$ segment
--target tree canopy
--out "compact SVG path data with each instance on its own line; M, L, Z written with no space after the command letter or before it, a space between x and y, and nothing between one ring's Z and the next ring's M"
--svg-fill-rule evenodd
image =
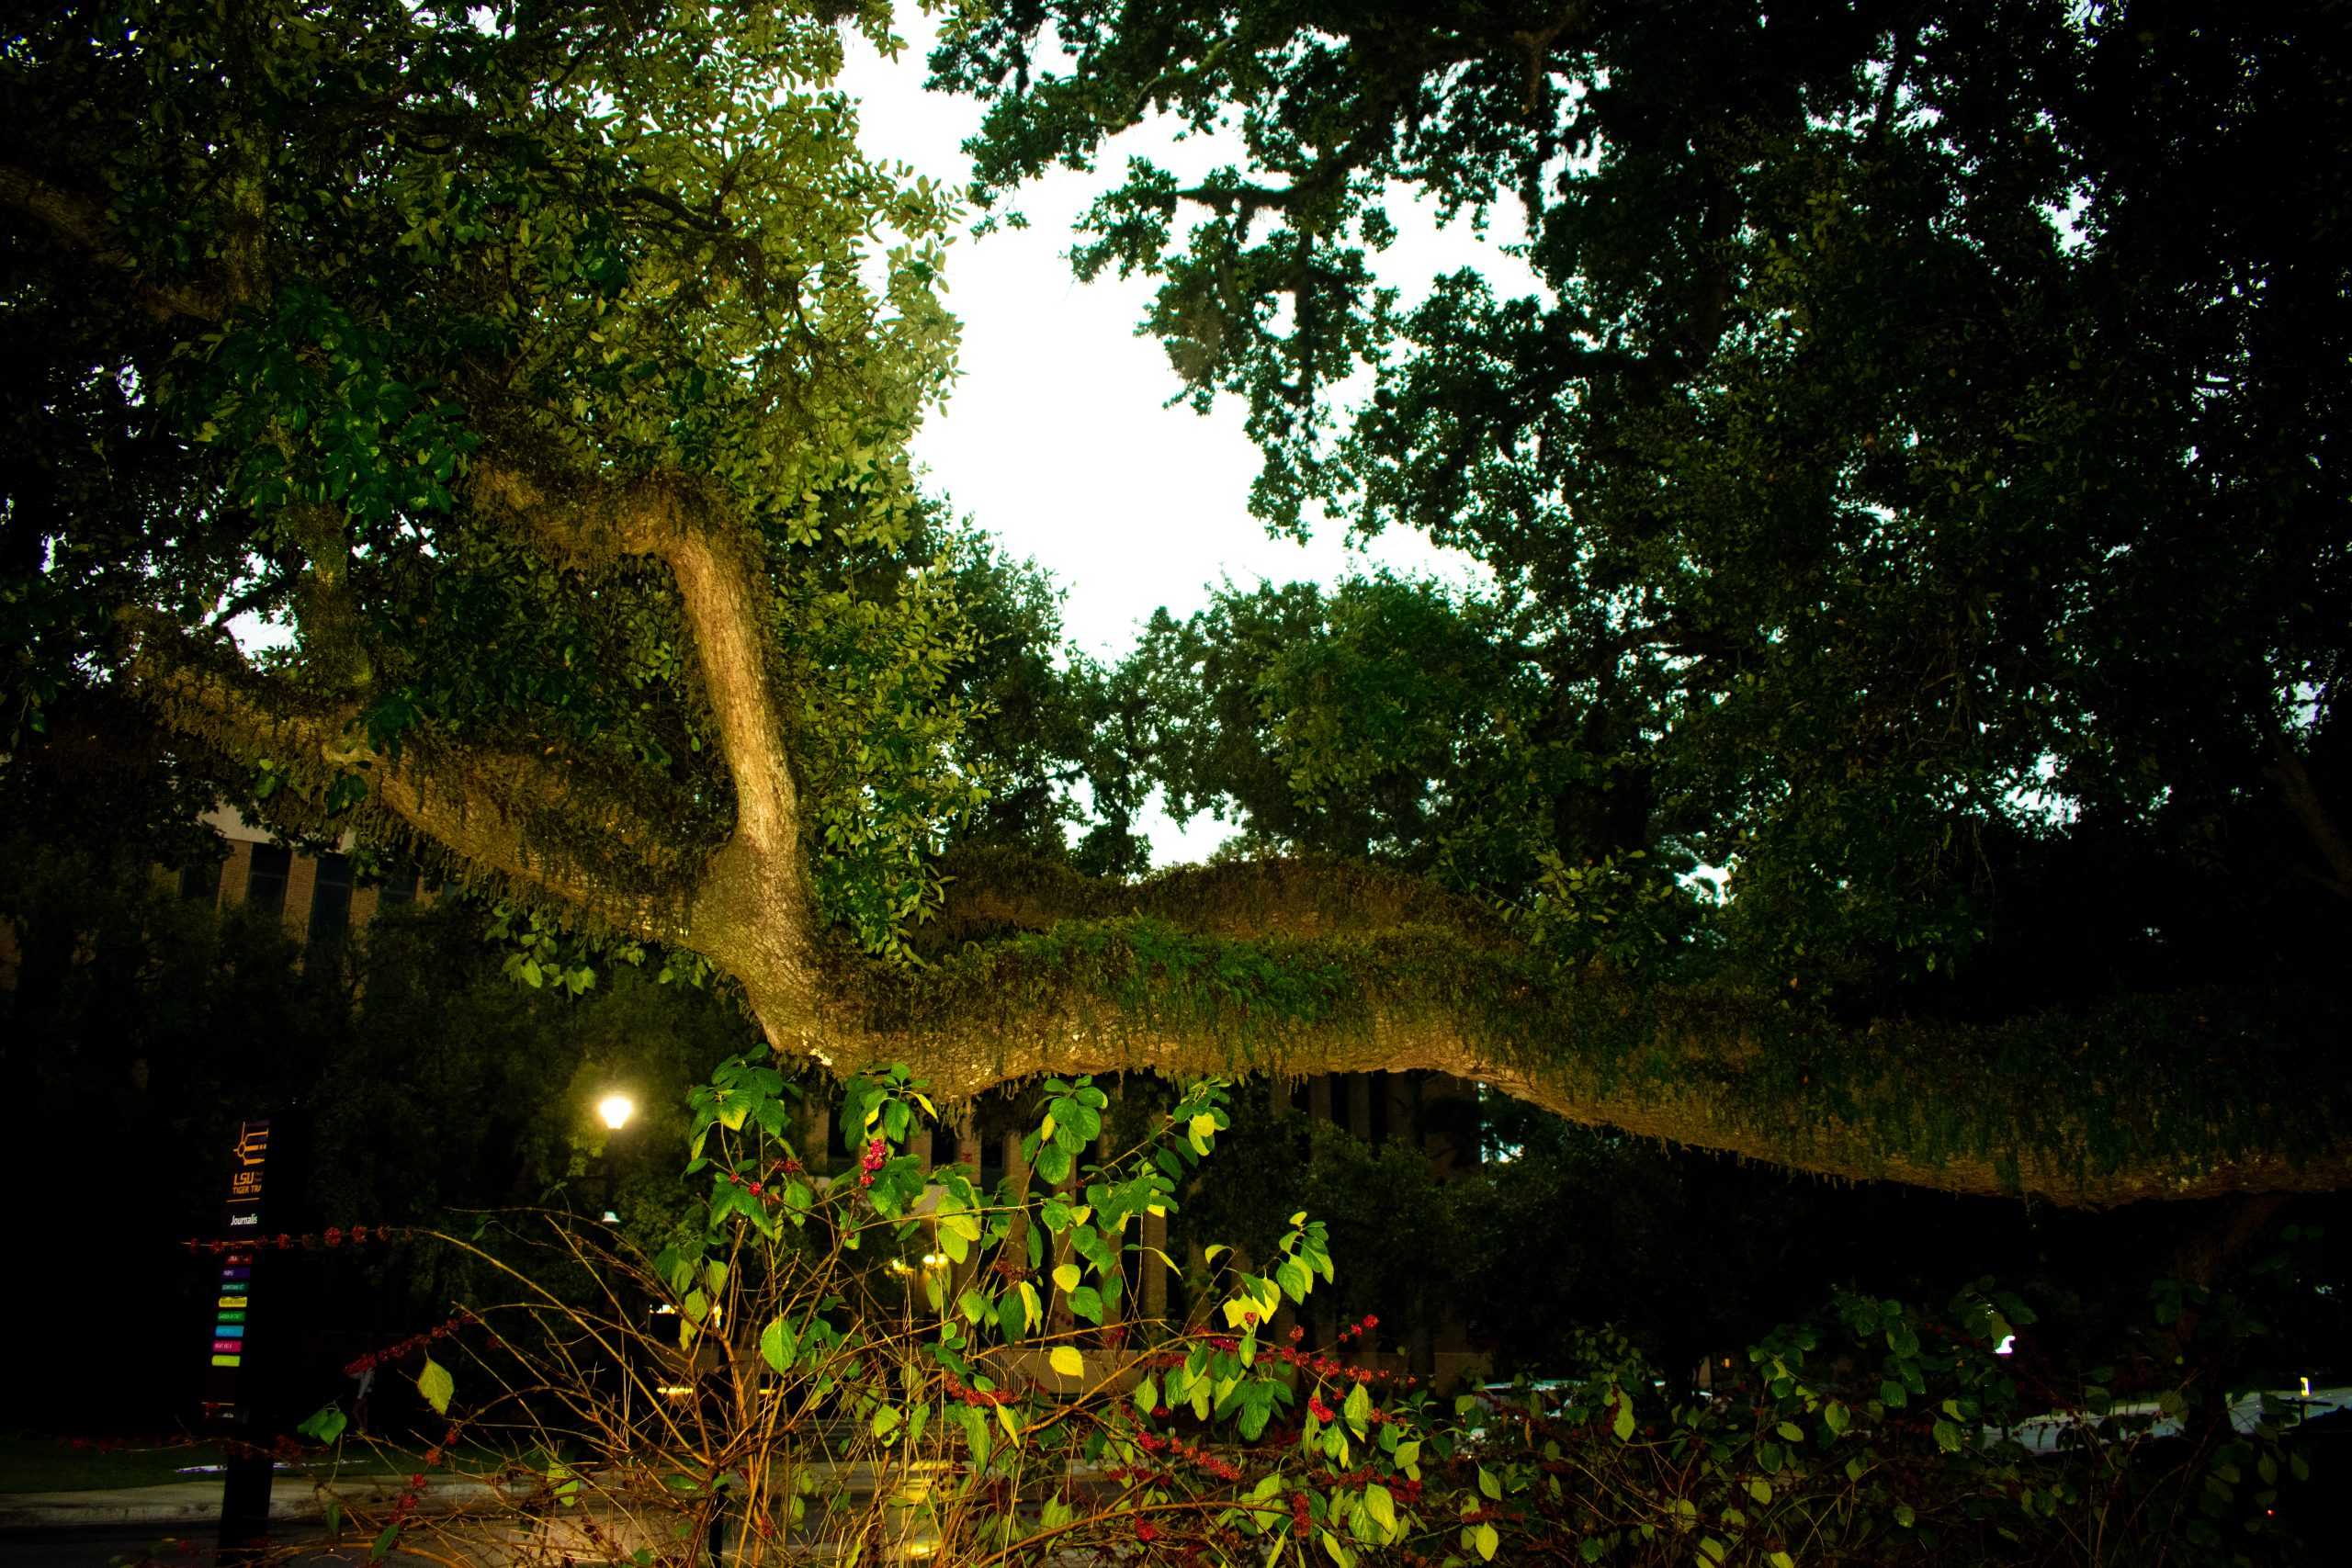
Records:
M1238 134L1247 159L1191 188L1144 164L1099 204L1077 262L1161 276L1154 330L1196 399L1240 394L1267 456L1260 515L1419 527L1494 569L1486 596L1393 581L1229 594L1112 670L1052 657L1053 591L917 493L904 443L953 379L956 332L938 293L955 195L858 152L838 28L888 43L888 9L602 1L475 6L89 0L20 23L0 49L0 98L22 133L0 165L0 321L19 374L0 395L11 756L37 758L51 717L145 714L268 820L427 857L535 921L526 964L583 983L571 940L692 955L734 984L776 1048L848 1067L900 1057L954 1095L1045 1070L1439 1068L1501 1084L1566 1114L1820 1171L2091 1201L2341 1181L2340 952L2352 877L2339 812L2346 647L2344 157L2341 10L1935 6L1457 7L1430 22L1382 7L1008 5L959 17L933 68L991 103L978 160L986 199L1159 108ZM1409 310L1369 282L1396 185L1454 211L1520 205L1540 290L1514 300L1464 271ZM1238 816L1261 858L1137 883L1134 813L1149 785ZM247 612L282 619L290 647L243 653L226 627ZM1095 819L1072 859L1061 830L1082 780ZM1374 373L1361 407L1332 400L1354 366ZM1729 872L1728 899L1693 890L1699 865Z

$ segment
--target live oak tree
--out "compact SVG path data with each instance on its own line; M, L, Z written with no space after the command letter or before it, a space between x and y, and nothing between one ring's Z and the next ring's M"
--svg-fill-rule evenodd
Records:
M2327 289L2286 268L2232 296L2225 274L2108 279L2099 163L2023 183L2010 141L2073 146L2003 73L2020 47L2046 86L2096 74L2095 36L2027 11L2024 46L1952 17L1811 28L1751 60L1738 15L1528 28L1507 91L1442 28L1351 59L1347 17L1128 10L1132 34L1060 19L1084 66L1073 85L1024 63L1042 11L975 15L949 73L1012 85L991 179L1088 147L1153 98L1250 110L1261 158L1305 181L1280 199L1234 176L1166 309L1194 383L1255 389L1272 511L1354 474L1374 509L1479 545L1516 600L1439 606L1403 588L1333 619L1306 605L1291 673L1345 677L1418 615L1459 699L1498 649L1526 728L1464 736L1507 794L1419 863L1296 857L1124 884L1023 852L1015 788L1089 767L1107 819L1086 861L1119 872L1162 711L1136 683L1006 657L1047 623L1034 583L956 545L910 483L904 442L953 378L955 331L939 296L949 195L857 152L852 107L830 89L844 24L886 39L886 9L605 2L468 6L113 0L53 7L0 45L0 100L17 132L0 165L0 318L6 331L5 589L11 757L37 758L49 716L141 707L277 825L421 854L507 904L525 978L587 984L579 940L724 976L779 1051L844 1069L899 1058L953 1096L1042 1071L1436 1068L1491 1081L1572 1116L1826 1172L2094 1201L2340 1182L2342 1075L2307 1048L2339 1024L2329 998L2121 992L1986 1019L1824 1010L1813 991L1868 999L1877 950L1961 956L1978 843L2033 832L2008 807L2047 756L2065 795L2132 827L2231 804L2268 766L2321 842L2333 822L2310 760L2335 700L2341 488L2325 430ZM1509 304L1455 278L1335 457L1312 445L1318 388L1398 324L1340 291L1384 173L1507 186L1610 220L1544 241L1558 301ZM1795 996L1752 967L1662 972L1572 935L1618 898L1652 908L1676 952L1761 930L1838 958ZM1282 781L1310 815L1362 808L1408 824L1417 788L1308 703L1284 734ZM1710 924L1660 891L1678 853L1736 864L1735 899ZM1109 243L1157 266L1174 191L1122 208ZM2181 617L2180 584L2201 591L2149 679L2113 648ZM2223 520L2261 569L2243 583L2196 553ZM1282 845L1383 854L1385 838L1272 829ZM288 646L243 653L228 626L249 612L282 620ZM2047 208L2081 186L2088 243L2059 244ZM1607 103L1634 105L1571 156L1561 126ZM1460 792L1424 715L1410 765ZM2244 630L2212 664L2181 647L2213 626ZM1002 718L1022 690L1047 694L1033 728ZM1286 331L1262 302L1296 284ZM1817 228L1781 220L1814 193Z
M1159 716L1135 754L1185 805L1238 814L1250 844L1374 854L1516 902L1523 932L1565 953L1726 977L1845 1020L1992 1020L2168 994L2179 1006L2119 1024L2151 1072L2223 1054L2205 986L2250 1002L2248 1073L2290 1051L2337 1085L2352 863L2345 822L2352 513L2339 426L2352 378L2344 104L2352 44L2341 6L2142 4L1468 4L1431 8L1181 0L1109 8L1036 0L1001 6L944 37L934 83L988 101L977 157L983 201L1002 208L1050 166L1120 168L1082 222L1075 269L1155 278L1148 319L1190 401L1238 399L1265 457L1253 507L1271 527L1416 528L1492 570L1486 596L1388 581L1227 593L1187 623L1156 623L1124 677ZM1374 272L1405 201L1513 230L1534 288L1513 294L1477 267L1386 288ZM1117 132L1158 114L1206 139L1207 173L1118 156ZM2109 1075L2014 1056L2047 1096ZM1683 879L1701 863L1729 871L1730 900L1706 908ZM1922 1100L1951 1097L1961 1079L1923 1072Z

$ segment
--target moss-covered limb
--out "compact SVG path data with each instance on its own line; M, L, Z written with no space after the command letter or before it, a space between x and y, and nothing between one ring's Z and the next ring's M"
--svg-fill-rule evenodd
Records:
M22 167L0 164L0 204L27 218L52 242L94 267L122 275L138 302L152 316L162 321L177 317L208 322L219 320L226 308L220 289L157 282L142 275L141 262L107 234L107 217L98 202L59 188Z
M1249 938L1379 931L1415 926L1448 927L1483 942L1501 944L1508 935L1490 909L1423 879L1361 862L1306 857L1178 866L1135 884L1086 877L1067 867L1012 849L964 849L946 855L940 869L950 884L945 906L915 940L926 957L953 953L968 941L994 939L1013 931L1041 932L1062 921L1143 915L1204 933Z
M772 1038L804 1038L814 1010L815 974L810 956L813 908L801 843L802 816L775 677L769 666L769 593L756 558L757 544L715 483L660 473L623 483L535 477L517 468L478 464L472 491L488 514L510 519L566 565L597 570L624 556L655 557L669 568L733 795L731 831L692 886L684 940L740 981Z
M2326 1190L2352 1184L2352 1142L2340 1134L2348 1088L2315 1044L2341 1032L2342 1008L2327 997L2214 993L2119 999L2092 1013L2046 1013L1991 1027L1892 1021L1849 1031L1734 989L1630 986L1593 974L1562 976L1507 947L1443 925L1255 940L1209 935L1144 915L973 942L913 976L867 973L839 977L858 1024L831 1032L827 1048L837 1069L904 1059L952 1096L1043 1073L1435 1070L1487 1082L1571 1119L1847 1179L1891 1179L1959 1193L2018 1194L2084 1207L2255 1190Z
M132 673L141 695L170 727L246 763L266 760L297 790L322 795L336 781L356 778L366 789L363 806L476 873L498 878L519 897L538 899L602 929L641 940L684 942L691 938L689 890L702 872L702 852L674 842L639 811L572 770L560 769L531 754L480 744L461 746L413 736L397 756L381 753L356 729L353 705L321 705L260 674L212 659L187 658L160 627L150 626ZM304 815L290 800L279 816Z

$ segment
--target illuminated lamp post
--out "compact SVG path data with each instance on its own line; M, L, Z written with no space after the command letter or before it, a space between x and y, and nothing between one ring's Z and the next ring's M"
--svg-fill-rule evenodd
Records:
M618 1367L622 1438L625 1450L629 1438L632 1404L629 1340L638 1328L631 1307L635 1295L624 1272L612 1285L614 1308L620 1324L616 1349ZM627 1127L637 1110L631 1095L614 1089L605 1093L594 1107L597 1119L608 1132L618 1133ZM605 1227L607 1242L616 1264L619 1258L618 1213L614 1206L615 1190L610 1166L601 1160L604 1201L599 1205L599 1222Z

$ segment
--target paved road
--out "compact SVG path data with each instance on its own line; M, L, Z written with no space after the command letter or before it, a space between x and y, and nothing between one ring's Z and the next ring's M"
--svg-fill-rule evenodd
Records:
M166 1532L164 1529L109 1527L96 1529L0 1530L0 1568L105 1568L118 1558L153 1552ZM290 1557L271 1559L273 1568L281 1563L300 1568L353 1568L367 1562L367 1541L345 1541L340 1547L329 1545L322 1525L282 1526L276 1539L282 1547L301 1549ZM214 1533L207 1529L191 1537L193 1550L184 1552L167 1551L152 1556L153 1562L187 1568L214 1568ZM395 1551L390 1562L419 1561Z

